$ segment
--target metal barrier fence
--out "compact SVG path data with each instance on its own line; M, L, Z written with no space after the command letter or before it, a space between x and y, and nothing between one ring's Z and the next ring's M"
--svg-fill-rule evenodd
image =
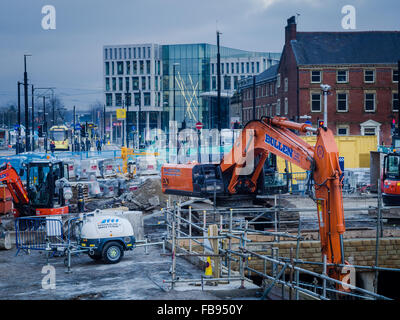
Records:
M299 299L299 294L303 293L324 300L351 297L359 299L375 299L392 300L387 297L377 293L378 277L379 271L391 271L400 272L399 268L386 268L378 266L378 252L379 242L382 235L381 202L378 198L376 219L369 219L372 224L376 224L376 241L375 264L371 266L350 265L356 270L367 270L375 272L374 291L370 291L329 277L326 272L328 266L335 266L328 263L325 255L322 262L306 261L299 259L300 242L304 240L302 236L301 223L298 224L297 234L282 232L279 228L279 217L271 222L275 227L272 231L261 231L250 228L250 224L256 224L257 220L272 212L279 210L279 206L274 208L259 208L258 212L254 212L254 208L242 208L226 210L205 209L183 208L181 203L176 204L171 208L168 204L164 211L167 230L167 239L171 242L172 260L171 275L172 279L163 281L171 284L172 289L177 282L199 282L203 283L204 279L185 279L178 277L176 270L176 257L185 256L210 257L221 272L215 276L209 277L206 281L226 281L241 280L241 287L244 287L245 280L251 282L249 278L252 274L270 280L261 298L265 299L276 284L281 284L283 300L285 296L285 290L289 290L288 299ZM248 235L269 235L273 239L267 243L272 254L266 254L264 249L260 251L252 249L253 242ZM285 238L295 240L297 244L291 251L289 257L283 257L279 255L279 248L275 245ZM249 258L255 258L263 261L264 271L256 270L249 266ZM314 272L298 266L309 264L322 266L323 273ZM300 282L300 274L311 276L316 280L314 284ZM253 213L254 218L250 220L238 219L237 213ZM238 276L234 276L232 263L236 263L239 267ZM315 211L315 208L298 208L287 210L306 211ZM355 211L372 209L368 208L345 208L344 210ZM351 291L337 290L338 285L351 289ZM188 241L184 246L180 247L180 241ZM334 265L341 268L350 267L347 265ZM215 233L209 234L213 225ZM271 268L270 273L267 269L267 263ZM289 279L285 278L285 273L290 275ZM177 253L178 247L182 253Z
M17 255L20 250L46 250L53 249L64 244L64 238L61 218L37 217L20 217L15 220L16 240Z

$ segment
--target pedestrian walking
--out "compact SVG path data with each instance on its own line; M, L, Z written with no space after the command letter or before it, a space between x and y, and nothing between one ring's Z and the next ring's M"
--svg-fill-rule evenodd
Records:
M101 153L102 145L101 140L99 139L97 139L96 144L97 150L99 155Z
M55 143L56 142L52 141L50 143L50 150L52 154L54 154L55 148Z
M91 143L89 139L86 139L86 151L90 151L91 145Z

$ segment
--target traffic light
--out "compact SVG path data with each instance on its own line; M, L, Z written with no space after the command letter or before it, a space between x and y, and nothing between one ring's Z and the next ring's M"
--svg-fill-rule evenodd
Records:
M392 118L392 129L395 129L395 125L396 123L395 118Z
M38 135L39 137L43 137L43 127L44 126L40 125L38 127Z
M85 125L81 125L81 137L86 137L86 126Z
M322 120L318 120L318 127L321 127L319 128L324 127L324 121Z

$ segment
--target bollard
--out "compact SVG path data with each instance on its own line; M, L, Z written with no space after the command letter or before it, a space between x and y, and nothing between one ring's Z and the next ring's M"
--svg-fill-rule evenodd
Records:
M82 184L79 183L77 186L78 190L78 196L77 194L78 200L77 198L78 204L78 212L83 214L85 205L84 201L83 188Z
M192 219L191 206L189 206L189 251L191 254L192 250L192 239L191 241L192 233Z

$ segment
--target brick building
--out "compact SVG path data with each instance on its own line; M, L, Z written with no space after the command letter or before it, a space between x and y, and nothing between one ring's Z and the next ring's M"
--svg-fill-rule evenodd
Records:
M260 81L256 81L256 103L262 115L280 115L299 122L309 119L315 126L318 119L323 119L324 104L320 84L328 84L332 88L328 99L328 126L336 135L377 135L380 144L391 144L391 129L392 119L398 117L398 79L397 62L400 58L400 31L340 32L297 32L295 18L291 16L285 29L285 43L277 70L270 68L264 72L276 73L270 85L276 87L275 96L257 96L264 84ZM240 89L244 96L243 105L243 113L254 104L250 99L246 101L245 96L252 95L250 82L247 78L247 87L244 80ZM264 98L269 98L266 107Z

